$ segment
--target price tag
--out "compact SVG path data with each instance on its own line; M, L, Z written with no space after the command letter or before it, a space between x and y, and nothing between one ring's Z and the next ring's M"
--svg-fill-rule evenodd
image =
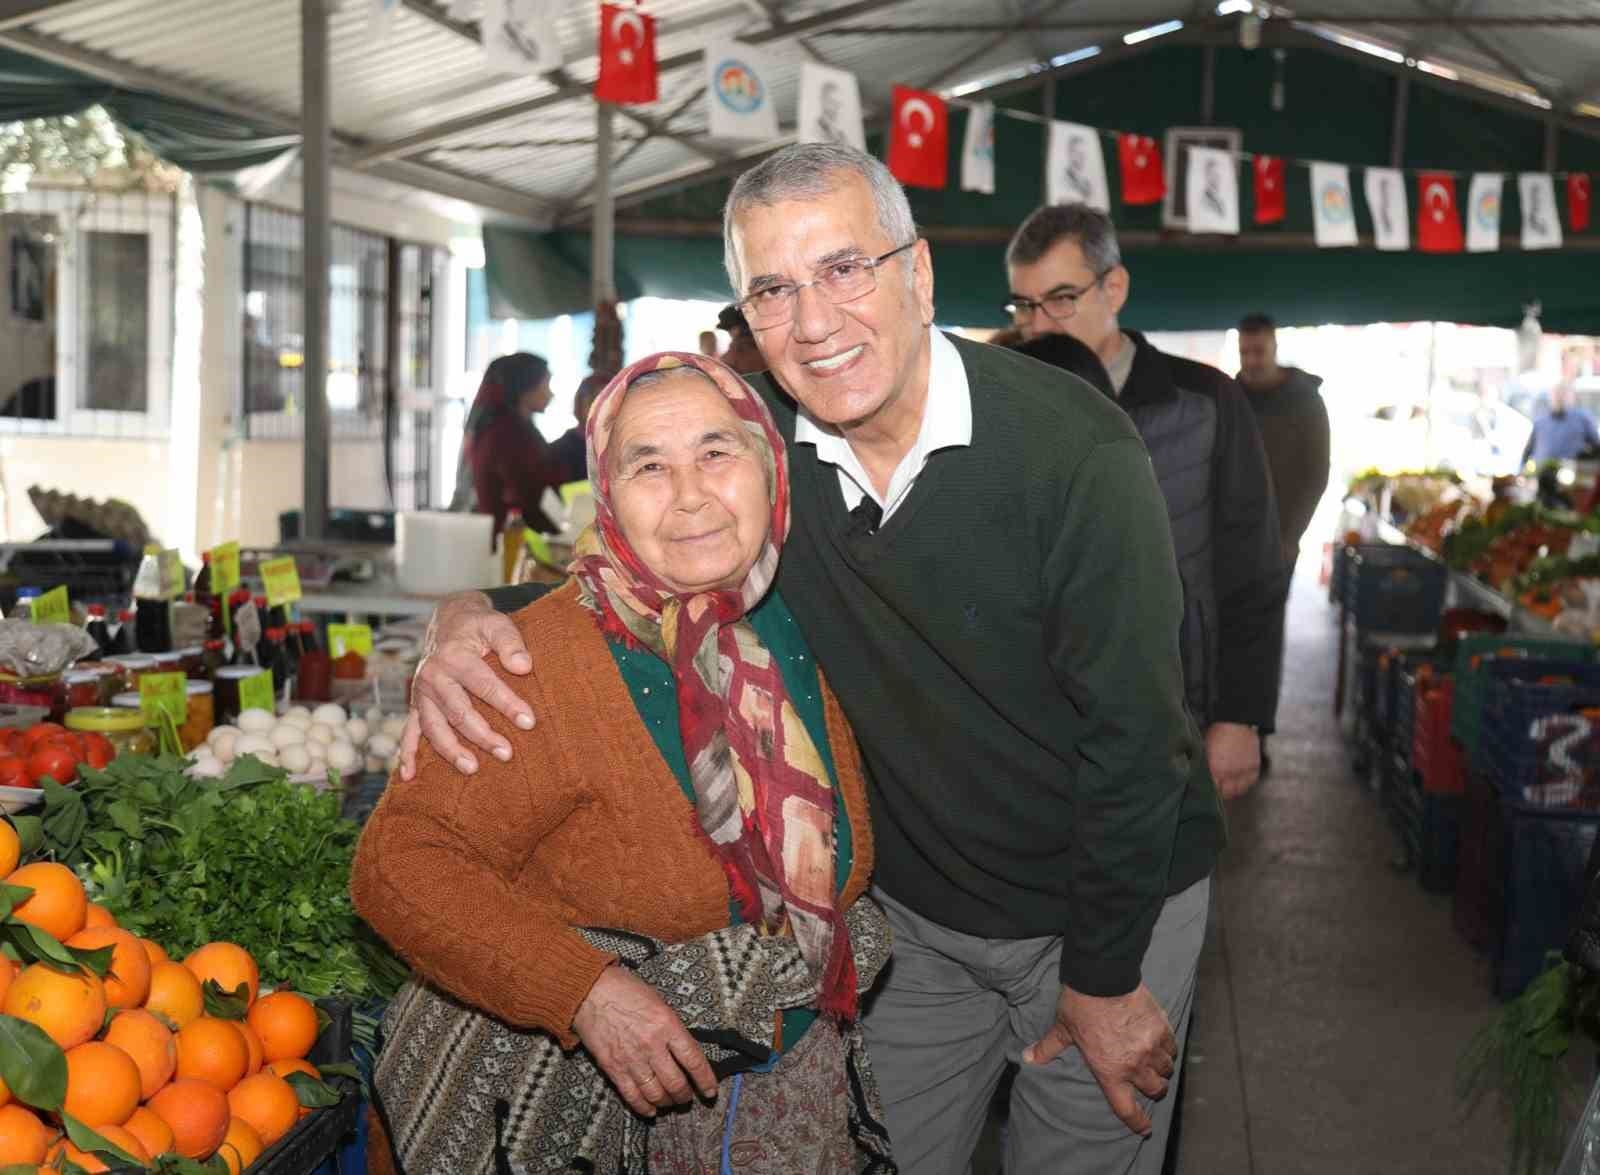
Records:
M355 652L365 657L370 657L373 650L373 640L371 626L360 624L328 624L327 629L330 655L336 659L348 652Z
M528 549L539 563L548 567L556 567L555 560L547 541L543 535L530 527L524 530L524 540Z
M592 482L588 480L581 480L564 484L559 487L559 494L564 505L570 506L576 497L587 494L592 496L593 492Z
M264 583L269 607L274 608L298 601L303 597L296 564L292 555L262 562L258 567Z
M61 623L71 623L67 586L61 585L35 598L31 605L31 616L34 624Z
M165 710L177 725L181 725L187 721L188 680L184 673L146 674L139 680L141 709L148 719L154 719L158 710Z
M259 709L274 714L276 707L276 698L271 671L262 672L240 680L239 686L240 710Z
M237 541L221 544L211 550L211 588L213 593L221 595L238 586L241 580L240 573L240 545Z
M163 549L160 556L162 598L169 600L179 599L184 593L185 572L180 553L175 549Z

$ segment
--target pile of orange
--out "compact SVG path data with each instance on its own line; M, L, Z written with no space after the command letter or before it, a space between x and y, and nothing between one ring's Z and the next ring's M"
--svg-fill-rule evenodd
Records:
M284 990L260 996L258 966L246 950L228 942L209 943L175 963L159 945L120 929L107 911L88 902L83 885L69 868L49 862L17 867L18 847L12 826L0 820L0 873L7 883L34 891L11 915L76 948L113 947L111 970L103 980L86 971L72 975L38 963L23 967L0 955L0 1012L38 1025L64 1052L68 1067L64 1111L144 1163L169 1152L200 1161L219 1153L236 1175L291 1129L304 1110L286 1076L292 1072L318 1073L305 1059L320 1031L315 1007L304 997ZM62 1154L88 1171L106 1171L101 1161L78 1150L49 1115L19 1104L0 1080L0 1164L43 1164ZM205 1015L203 984L209 979L231 994L244 985L250 1006L242 1022Z

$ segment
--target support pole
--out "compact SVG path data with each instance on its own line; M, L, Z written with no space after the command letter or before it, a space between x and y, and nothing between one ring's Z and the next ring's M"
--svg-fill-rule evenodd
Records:
M613 104L597 101L596 161L592 231L592 254L591 263L593 300L596 307L615 298L614 267L614 245L615 217L613 187Z
M1408 129L1409 101L1411 82L1410 75L1401 75L1397 82L1394 100L1389 158L1389 167L1398 169L1402 166Z
M1200 109L1201 113L1200 122L1201 126L1209 126L1214 123L1215 113L1215 95L1216 51L1215 46L1207 44L1203 51L1203 73Z
M301 0L302 145L303 203L304 362L303 366L304 430L302 536L315 540L325 536L329 505L330 426L327 395L331 241L330 191L331 187L331 133L328 62L329 18L325 0Z
M1041 112L1046 119L1052 120L1056 119L1056 82L1054 76L1049 76L1043 81L1041 99ZM1047 200L1051 187L1050 157L1051 137L1050 130L1047 126L1043 139L1041 166L1041 175L1045 177L1043 189L1040 194L1041 201Z
M1545 122L1545 131L1543 161L1543 169L1547 172L1555 172L1558 162L1558 149L1560 128L1553 113Z

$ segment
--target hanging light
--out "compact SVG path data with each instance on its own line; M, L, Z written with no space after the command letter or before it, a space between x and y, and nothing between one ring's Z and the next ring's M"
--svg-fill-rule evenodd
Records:
M1542 331L1539 319L1542 309L1541 301L1536 300L1524 306L1524 317L1516 333L1519 373L1535 369L1538 365L1539 347L1542 335Z

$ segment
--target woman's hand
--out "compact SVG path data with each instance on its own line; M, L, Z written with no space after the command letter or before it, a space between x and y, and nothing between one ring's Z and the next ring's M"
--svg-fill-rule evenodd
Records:
M604 970L573 1019L572 1029L627 1103L639 1116L654 1117L657 1107L689 1103L696 1090L708 1100L717 1097L717 1082L705 1055L674 1012L649 985L618 964Z

